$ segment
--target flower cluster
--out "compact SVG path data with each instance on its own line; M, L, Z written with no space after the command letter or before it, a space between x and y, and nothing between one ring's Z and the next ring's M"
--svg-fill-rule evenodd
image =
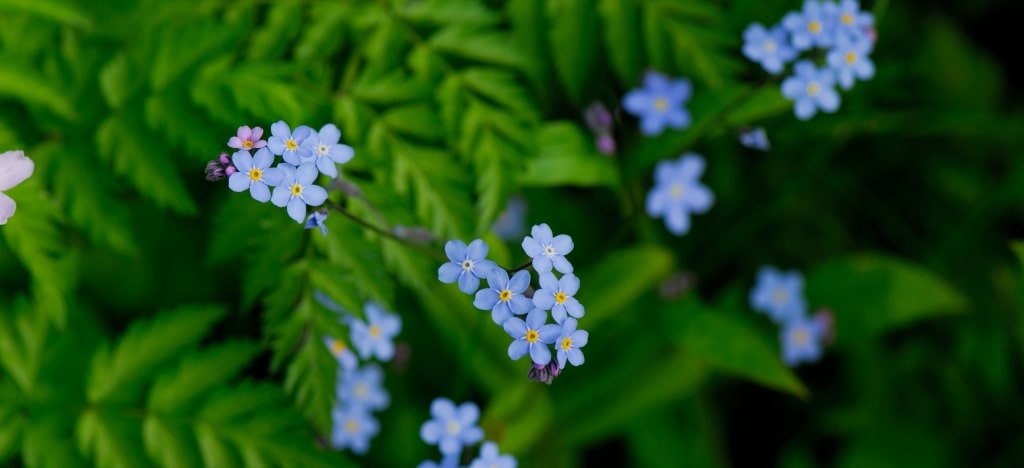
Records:
M444 398L436 398L431 404L430 410L432 418L422 425L420 431L421 439L429 444L438 446L442 454L442 459L440 463L429 460L420 463L417 468L460 468L459 461L464 448L482 441L485 433L477 424L481 412L474 402L467 402L457 406L451 400ZM496 443L487 441L482 444L478 457L472 461L468 468L516 468L517 462L513 456L500 454Z
M370 441L379 431L379 424L372 412L386 409L390 401L388 392L383 388L383 371L377 364L369 363L359 366L359 358L367 361L373 357L382 362L391 361L396 351L392 340L401 330L400 316L386 312L377 304L370 302L364 305L366 323L344 311L322 294L317 299L333 310L341 311L340 321L348 325L350 332L349 341L358 353L358 358L343 340L330 337L323 338L325 344L339 364L338 378L336 388L336 402L331 414L333 426L330 440L331 446L337 449L350 448L354 453L363 454L368 450Z
M691 123L691 116L684 106L690 100L692 93L692 84L688 78L669 79L666 75L653 71L648 71L644 77L642 87L628 92L623 98L622 105L625 110L639 118L641 133L646 136L655 136L661 134L666 127L676 130L686 129Z
M655 184L647 194L646 203L646 211L650 217L663 217L668 230L679 237L686 234L690 227L690 213L706 213L714 202L713 193L699 181L705 167L705 160L699 155L689 152L682 155L677 161L662 161L657 164L654 174Z
M831 314L820 313L813 317L808 317L806 301L803 295L803 276L798 271L782 272L768 265L759 270L757 282L749 297L751 307L767 315L781 327L782 359L788 366L794 366L802 362L814 362L820 359L823 343L831 332Z
M16 202L2 192L10 189L19 184L31 176L34 171L34 164L32 160L26 157L22 150L8 151L0 155L0 225L6 224L8 219L16 212Z
M841 0L838 4L830 1L806 0L801 11L789 12L778 25L767 28L759 23L752 23L744 32L743 54L772 74L780 74L789 62L796 60L801 52L817 48L824 51L822 64L809 59L802 59L794 64L794 74L782 82L782 94L795 102L794 111L799 120L809 120L819 110L830 113L836 111L840 104L840 97L834 87L838 84L844 90L850 89L856 80L870 80L874 75L874 65L869 56L875 43L874 19L870 12L861 11L858 0Z
M314 213L307 218L307 206L319 206L327 200L326 188L314 184L321 174L335 179L339 174L337 165L346 163L354 157L354 151L350 146L339 143L341 133L334 124L326 124L318 131L303 125L292 130L285 121L278 121L271 126L271 135L268 140L262 140L263 128L243 126L228 141L228 146L237 150L228 158L227 153L223 153L215 160L208 163L206 169L206 178L212 181L227 178L230 189L236 192L249 191L252 198L262 203L269 201L279 207L285 208L289 216L298 223L306 222L306 228L320 227L326 236L326 227L322 224L327 215ZM275 164L277 155L284 160Z
M532 379L548 383L564 369L567 362L576 367L584 363L584 357L581 348L587 344L589 336L587 331L577 329L577 320L586 314L583 305L574 297L580 286L580 281L573 273L573 265L564 257L573 250L572 238L564 234L555 236L547 224L534 225L530 235L522 240L522 249L532 260L509 276L509 271L486 259L489 248L483 240L476 239L467 246L460 240L452 240L446 244L445 249L450 261L439 268L438 279L444 283L458 282L460 291L474 295L473 304L476 308L491 312L492 321L503 328L513 339L508 349L509 357L516 361L529 353L533 366L529 374ZM531 290L531 275L528 266L537 271L540 289ZM486 279L488 287L478 290L481 278ZM548 311L555 323L548 324ZM551 344L555 347L554 361L551 352Z

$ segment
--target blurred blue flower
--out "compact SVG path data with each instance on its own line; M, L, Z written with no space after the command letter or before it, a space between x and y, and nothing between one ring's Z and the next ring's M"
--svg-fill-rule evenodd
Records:
M479 287L479 278L486 278L491 271L499 268L494 262L486 259L490 247L482 239L476 239L470 243L468 247L460 240L450 240L445 245L445 251L450 262L441 265L438 270L438 279L443 283L452 283L457 281L460 291L467 294L473 294Z
M459 457L456 455L444 455L440 463L430 460L426 460L417 465L417 468L458 468L458 461Z
M783 27L791 33L791 44L798 51L803 51L815 46L825 48L830 47L834 41L836 30L836 19L837 9L835 4L831 2L821 2L814 0L805 0L802 11L788 13L782 20Z
M298 166L311 157L309 149L302 145L305 140L314 132L310 127L303 125L299 126L293 132L285 121L279 121L271 125L271 131L272 135L268 140L267 148L276 155L281 155L286 162L294 166Z
M355 370L358 366L358 360L355 355L343 340L333 338L329 336L324 336L323 340L326 346L339 363L339 367L345 372Z
M782 346L782 360L791 367L804 362L815 362L821 358L821 346L822 330L818 322L812 318L808 318L801 315L790 319L783 325L780 335Z
M304 228L306 229L319 228L325 237L327 234L327 228L324 223L328 216L328 212L322 209L315 211L308 216Z
M375 364L367 364L350 372L338 373L337 396L338 401L347 404L361 406L369 410L383 410L389 405L389 394L382 386L384 374L380 367Z
M510 241L520 237L525 227L524 223L527 209L525 200L520 196L514 196L509 198L508 203L504 211L501 212L491 228L499 238L506 241Z
M768 151L770 148L770 143L768 139L767 134L763 127L758 127L740 133L739 138L740 143L745 147L762 151Z
M706 213L715 201L711 191L698 181L705 167L705 161L700 155L688 152L675 161L660 161L656 167L654 176L655 184L647 194L646 203L646 212L653 218L664 217L665 223L669 231L676 235L681 236L687 233L690 227L690 213Z
M849 38L855 40L862 37L866 38L870 42L870 38L866 37L868 32L874 25L874 16L869 12L861 11L858 0L841 0L838 6L836 26L837 30L837 38L845 35Z
M551 310L553 320L559 324L563 323L567 314L578 319L584 315L584 308L574 296L580 285L579 279L572 273L565 274L558 280L553 273L540 274L539 283L541 288L534 293L533 300L534 307L544 310Z
M238 171L231 174L228 180L229 188L237 193L248 189L252 197L259 202L264 203L271 199L271 193L268 186L277 186L283 182L284 174L279 168L269 168L274 160L273 155L265 148L260 148L253 157L248 151L236 151L232 157L232 163Z
M367 302L364 307L367 323L355 318L349 321L351 342L363 359L367 359L373 356L383 362L391 360L394 355L394 345L392 340L401 330L401 320L398 315L385 312L378 304L371 302Z
M835 79L834 72L828 68L817 69L810 60L802 60L794 65L794 75L785 79L782 84L782 93L786 98L795 101L794 111L797 118L801 120L808 120L815 114L818 108L827 113L835 112L840 104L840 98L838 92L834 89Z
M802 275L797 271L782 272L771 266L763 266L758 272L756 284L749 294L749 299L751 307L756 310L765 313L777 323L781 324L804 315L806 311L806 304L803 294L804 281Z
M475 403L467 402L456 407L452 401L445 398L437 398L432 402L430 410L432 419L425 422L421 427L420 434L423 441L429 444L438 445L442 454L447 456L458 455L465 446L474 444L483 439L483 430L476 425L479 417L479 409Z
M853 86L855 78L863 81L873 78L875 71L875 67L869 56L873 44L864 36L854 39L846 35L842 35L837 38L835 46L830 50L827 56L827 63L836 73L839 85L842 89L847 90Z
M278 207L286 207L288 215L298 223L303 223L306 217L306 206L319 206L327 200L327 191L322 187L314 184L318 174L315 166L311 163L305 163L296 168L288 164L280 164L276 167L283 175L281 182L274 190L271 202Z
M574 246L573 242L570 236L563 234L554 237L550 227L545 223L534 225L531 230L532 237L528 236L521 242L525 253L533 259L532 266L538 274L550 272L553 268L562 273L569 273L573 272L573 267L564 256L570 253Z
M351 160L355 154L352 147L339 143L341 134L339 129L333 124L326 124L320 130L311 132L302 144L315 163L319 172L333 178L338 176L337 164L344 164Z
M797 57L797 51L789 45L786 31L780 26L776 26L769 30L760 24L755 22L749 25L743 34L744 40L742 51L747 58L760 64L768 73L777 74L781 72L785 65Z
M691 116L684 106L691 96L692 92L691 82L685 78L670 80L667 76L657 72L650 71L645 74L643 87L629 91L623 98L623 108L640 119L640 127L641 133L647 136L655 136L663 132L666 126L673 129L680 130L689 126L691 122Z
M499 454L498 446L495 442L487 441L482 444L479 457L472 461L469 468L517 468L517 460L512 456L507 454L503 455Z
M360 454L365 454L369 448L370 439L377 435L379 428L379 423L368 410L357 405L339 405L332 408L332 430L330 442L332 447L336 449L350 448L353 453Z
M478 310L492 310L492 320L500 326L514 314L519 315L525 314L531 310L532 302L522 294L530 286L530 273L525 270L517 271L510 280L508 274L503 268L495 268L487 275L488 287L477 292L473 304Z
M561 326L554 324L546 324L547 314L543 309L535 308L528 313L525 321L516 317L510 318L504 322L503 327L506 333L515 339L508 347L508 355L513 360L517 360L529 353L534 364L543 366L548 364L551 360L551 352L547 345L553 344L561 331Z
M555 344L557 350L556 355L558 363L560 369L564 369L566 360L575 367L584 364L584 355L580 349L588 343L589 333L584 330L577 330L577 320L573 318L567 318L562 324L558 340L557 338Z

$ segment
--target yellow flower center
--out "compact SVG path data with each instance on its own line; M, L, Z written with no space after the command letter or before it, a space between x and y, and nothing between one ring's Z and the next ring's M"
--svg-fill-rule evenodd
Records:
M448 433L454 435L459 433L461 428L461 427L459 423L455 421L452 421L448 423L447 428L446 428Z
M566 337L562 339L561 348L565 351L569 351L572 347L572 342L571 337Z
M854 18L852 14L848 13L845 13L841 15L841 22L846 25L852 25L854 21Z
M774 291L772 298L773 302L778 305L784 304L788 299L788 294L783 288L779 288Z
M806 329L802 327L795 329L791 334L791 339L792 343L798 346L802 346L806 345L809 341L809 335Z
M807 84L806 91L809 96L813 96L817 95L820 91L820 87L817 83L813 82Z
M346 432L351 433L356 433L359 427L358 421L353 418L349 418L351 419L346 420L345 427Z
M499 300L503 302L508 302L511 298L513 293L509 290L505 289L499 292Z
M303 193L303 188L300 184L296 183L291 186L291 192L292 196L299 196Z
M554 295L555 301L558 304L563 304L566 302L567 298L566 294L564 292L560 291Z
M776 51L777 49L777 45L775 41L771 40L766 40L763 45L764 50L767 52L771 53Z
M373 325L369 327L369 333L372 338L377 338L380 336L381 332L380 328L376 325Z
M242 143L243 148L249 149L253 147L253 142L250 140L244 140Z
M533 343L537 342L539 338L539 334L538 331L534 330L528 330L525 336L525 340L529 343Z
M679 184L673 184L670 188L670 195L672 198L677 200L682 198L683 194L683 187Z
M260 181L262 178L262 170L254 167L249 172L249 176L252 182Z
M365 384L359 384L354 387L353 392L356 397L361 399L366 397L368 393L368 390Z
M817 34L821 32L822 27L820 22L816 20L813 20L808 23L807 27L809 32L813 34Z
M852 52L847 52L845 55L845 59L846 63L851 65L855 63L857 59L857 55L856 53L851 51Z
M662 112L666 110L667 106L667 102L664 98L658 97L660 98L655 99L654 104L655 109Z
M331 350L332 354L336 355L340 355L341 353L345 351L346 347L345 343L341 340L333 340L331 344Z
M285 141L285 146L287 150L291 150L293 151L297 149L298 148L298 144L294 139L290 138L289 139Z

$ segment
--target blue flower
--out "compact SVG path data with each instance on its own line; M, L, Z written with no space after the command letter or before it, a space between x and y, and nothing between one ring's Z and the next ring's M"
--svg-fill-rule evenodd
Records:
M528 313L525 321L516 317L510 318L504 322L503 327L506 333L515 339L508 347L508 355L513 360L517 360L528 353L534 364L543 366L548 364L551 359L551 352L547 345L553 344L561 331L561 326L554 324L546 324L547 314L544 310L536 308Z
M324 336L323 340L326 346L338 362L343 372L351 371L357 368L358 364L358 360L355 355L343 340L333 338L328 336Z
M281 164L277 167L283 174L281 182L274 190L271 202L278 207L287 207L288 215L298 223L303 223L306 217L306 206L319 206L327 200L327 191L321 186L313 185L318 175L316 168L312 163L305 163L296 168L288 164Z
M848 90L853 86L855 79L868 80L874 76L875 68L869 56L873 44L864 36L854 40L844 34L837 38L836 44L829 52L827 56L827 63L837 75L839 86L843 89Z
M492 310L492 320L500 326L514 314L519 315L525 314L531 310L532 302L522 294L529 287L530 275L528 271L523 270L516 272L510 280L507 272L502 268L495 268L487 275L488 287L477 292L473 303L479 310Z
M844 35L851 39L864 38L871 42L866 36L867 31L874 26L874 16L869 12L861 11L858 0L842 0L839 4L836 17L837 38Z
M368 450L370 439L377 435L379 428L379 423L370 413L368 409L353 405L343 405L332 408L332 421L331 446L336 449L350 448L355 454L364 454Z
M469 468L517 468L517 462L515 458L510 455L503 455L499 454L498 447L496 443L489 441L482 443L479 457L471 462Z
M643 134L649 136L661 134L666 126L678 130L684 129L691 124L691 116L683 106L690 99L692 92L692 86L689 80L685 78L671 80L666 76L656 72L650 71L645 74L643 87L629 91L623 98L623 108L640 119L640 129Z
M789 319L783 326L780 335L782 346L782 357L784 362L791 367L803 362L815 362L821 358L821 342L822 330L818 322L812 318L799 316Z
M417 465L417 468L458 468L458 462L459 456L455 455L444 455L440 463L430 460L426 460Z
M12 150L0 154L0 225L6 224L9 218L13 216L16 210L16 202L10 197L2 192L12 188L21 183L33 174L34 170L34 162L23 154L23 150Z
M297 127L293 132L290 128L284 121L279 121L271 125L271 131L272 135L268 140L267 148L276 155L281 155L287 163L298 166L311 156L309 148L304 147L302 144L314 131L309 127L304 125Z
M584 330L577 330L577 320L573 318L567 318L563 323L560 331L559 338L555 340L556 353L559 369L564 369L567 360L574 366L578 366L584 364L584 355L580 349L588 343L589 333Z
M674 234L681 236L687 233L690 227L690 213L706 213L714 202L713 194L708 188L700 183L699 179L705 167L704 159L699 155L687 152L675 161L663 161L658 163L655 170L655 186L647 193L646 210L651 217L664 217L667 229Z
M324 223L328 216L328 211L320 209L322 210L316 210L307 217L304 227L306 229L310 229L319 227L323 235L327 236L327 228Z
M756 128L742 132L739 136L740 143L745 147L762 151L768 151L770 148L770 144L766 132L763 127L758 127Z
M479 278L486 278L491 271L499 268L494 262L486 259L490 247L482 239L476 239L470 243L468 247L460 240L450 240L445 245L445 252L451 262L441 265L438 270L438 279L443 283L452 283L458 281L459 290L467 294L473 294L479 287Z
M838 92L834 89L835 77L832 70L827 68L817 69L810 60L802 60L794 65L794 75L785 79L782 84L782 94L787 98L795 101L794 111L797 118L801 120L808 120L815 114L818 108L827 113L835 112L840 104L840 98Z
M401 321L398 315L385 312L381 307L372 302L367 302L364 307L367 323L354 318L349 322L351 342L362 358L367 359L373 356L384 362L391 360L394 355L394 345L392 340L401 330Z
M805 0L802 12L791 12L783 18L782 24L791 34L791 44L798 51L807 50L814 46L825 48L830 47L833 43L836 31L836 5L830 2L820 2L813 0Z
M559 324L563 323L567 315L577 318L584 316L584 308L574 296L580 285L579 279L571 273L563 275L560 279L556 279L553 273L540 274L539 281L541 288L534 293L533 302L535 307L545 310L551 310L553 320Z
M346 404L360 406L369 410L383 410L389 405L389 393L382 387L383 373L380 367L374 364L369 364L350 372L340 373L338 377L337 396L338 401Z
M519 196L514 196L509 198L506 208L498 217L493 224L492 229L497 236L503 240L510 241L515 239L522 235L525 226L526 204L524 199Z
M562 273L569 273L573 272L573 267L564 256L570 253L574 246L573 242L570 236L563 234L554 237L550 228L545 222L539 225L534 225L531 230L532 237L528 236L521 242L525 253L533 259L532 265L537 274L550 272L553 268Z
M465 446L474 444L483 439L483 430L476 425L479 417L479 409L475 403L469 402L463 403L457 409L452 401L444 398L436 398L431 405L430 411L433 419L426 421L421 427L420 434L423 441L429 444L437 444L445 456L458 455Z
M254 158L248 151L240 151L233 153L232 162L237 171L228 178L229 188L237 193L248 189L252 197L259 202L264 203L271 199L271 194L268 186L278 186L283 180L285 174L278 168L269 168L274 160L273 156L266 148L261 148L256 153Z
M336 164L345 164L354 157L354 150L350 146L339 143L340 137L340 130L333 124L327 124L322 127L319 132L313 132L301 143L307 152L313 159L319 172L333 178L338 177L338 170Z
M753 309L765 313L777 323L784 323L792 319L803 316L806 311L806 304L803 294L804 281L802 275L798 271L782 272L770 266L765 266L759 270L756 283L749 295L750 304Z
M797 57L797 51L788 44L786 32L781 26L774 27L770 30L766 30L760 23L751 23L743 33L744 41L742 52L748 59L761 64L766 71L772 74L779 74L785 65Z

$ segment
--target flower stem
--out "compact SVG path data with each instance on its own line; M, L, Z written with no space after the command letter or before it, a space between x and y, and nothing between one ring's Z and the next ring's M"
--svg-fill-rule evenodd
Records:
M405 245L425 255L443 262L448 262L447 256L437 251L412 242L397 235L390 231L386 230L374 225L350 212L342 206L329 199L324 203L331 209L341 214L361 226L384 237Z

